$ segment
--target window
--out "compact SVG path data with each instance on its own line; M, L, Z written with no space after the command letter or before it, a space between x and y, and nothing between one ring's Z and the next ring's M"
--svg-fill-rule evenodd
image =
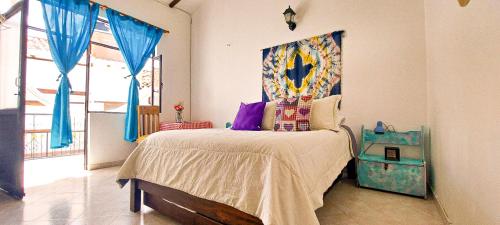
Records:
M140 105L153 105L160 106L161 110L161 88L162 84L161 81L161 65L162 57L160 54L159 56L155 56L148 60L145 67L141 73L136 76L139 81L140 85L140 96L147 96L140 99Z
M126 112L128 93L128 88L130 80L124 78L129 74L127 66L119 50L101 46L96 44L91 44L91 52L89 72L89 111L114 112Z
M112 34L107 21L104 17L100 17L96 25L96 28L91 40L89 73L89 111L102 112L126 112L127 107L128 93L130 82L130 73L124 59L118 49L117 44ZM141 72L136 77L140 83L139 92L140 105L156 105L160 106L161 86L161 54L160 56L152 57L148 61Z
M73 91L70 98L72 114L77 113L84 114L87 70L89 74L89 111L98 112L126 112L130 79L130 73L110 29L105 13L101 10L94 32L91 38L89 64L87 68L87 52L83 55L78 64L71 72L69 76ZM29 28L28 33L28 65L27 78L28 82L27 93L27 113L46 114L51 114L55 93L59 84L58 79L59 72L52 59L45 31L45 27L40 1L30 0L30 9L28 21ZM142 71L136 76L140 84L139 96L141 105L161 105L161 56L152 57L148 61Z
M157 55L159 56L153 57L153 75L154 79L153 84L153 91L152 95L153 101L153 105L159 106L161 112L161 93L163 85L162 80L162 66L161 68L162 62L162 55Z

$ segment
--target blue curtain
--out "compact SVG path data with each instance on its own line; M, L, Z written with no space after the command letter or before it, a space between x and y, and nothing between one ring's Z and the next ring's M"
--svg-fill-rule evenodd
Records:
M155 48L162 36L163 32L162 30L153 26L146 24L128 16L120 15L120 13L107 8L106 12L113 35L124 58L131 74L131 81L129 89L127 110L125 124L125 132L124 139L131 142L135 141L138 136L138 122L137 107L139 104L139 83L136 76L142 69L150 56L151 56Z
M90 5L89 0L41 0L44 20L46 28L46 32L52 57L60 72L60 84L55 98L51 131L51 148L61 148L69 146L73 142L72 133L69 101L71 85L68 78L68 73L73 69L80 59L87 48L96 23L99 8L97 4Z

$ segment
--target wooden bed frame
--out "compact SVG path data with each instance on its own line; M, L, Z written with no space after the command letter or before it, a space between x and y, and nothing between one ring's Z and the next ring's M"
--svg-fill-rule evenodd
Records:
M159 185L138 179L131 179L130 200L130 210L133 212L139 212L142 204L142 192L144 205L145 205L185 225L221 225L225 224L250 225L263 225L262 221L258 218L243 212L233 207L223 204L191 195L182 191ZM348 177L354 179L356 178L356 172L357 158L352 158L347 165L325 194L329 192L332 187L341 179L344 171L346 170ZM355 155L357 147L352 131L347 127L348 132L351 137L353 150Z
M141 192L143 193L144 205L154 209L159 212L185 225L191 224L216 225L228 224L249 225L263 225L262 221L257 217L250 215L230 206L216 202L197 197L178 190L137 179L132 179L130 185L131 185L130 198L130 211L135 212L140 211L141 205ZM346 167L349 178L355 178L355 159L352 159ZM333 182L332 188L342 177L342 172L337 179Z

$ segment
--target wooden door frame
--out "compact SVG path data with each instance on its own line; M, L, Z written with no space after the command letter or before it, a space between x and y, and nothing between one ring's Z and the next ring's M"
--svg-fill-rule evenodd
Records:
M20 178L22 195L21 199L25 195L24 186L24 156L25 134L25 120L26 104L25 106L26 98L26 89L27 61L28 29L29 0L24 0L21 12L22 19L21 20L21 36L20 65L20 73L19 91L18 106L19 112L18 116L19 126L18 134L20 139L19 154L21 154L21 159Z
M85 101L84 124L84 170L88 170L88 126L89 120L88 122L89 112L89 87L90 81L89 83L90 77L90 65L91 51L92 45L89 41L89 45L87 49L86 56L86 67L85 94L85 98L84 103Z
M9 194L17 199L21 199L25 196L24 185L24 152L25 130L25 115L26 87L27 55L27 28L29 4L29 1L26 0L15 3L5 14L2 14L7 20L21 12L20 30L19 63L19 73L17 85L18 91L18 104L15 110L17 113L17 131L18 145L16 149L20 161L18 165L17 172L19 176L18 181L15 185L19 185L19 190L9 190Z

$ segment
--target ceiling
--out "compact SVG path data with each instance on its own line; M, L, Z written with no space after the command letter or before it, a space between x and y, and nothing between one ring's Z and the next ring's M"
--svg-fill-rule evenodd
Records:
M189 13L190 14L194 13L205 0L182 0L174 7L183 10ZM172 0L155 0L163 4L168 6Z

